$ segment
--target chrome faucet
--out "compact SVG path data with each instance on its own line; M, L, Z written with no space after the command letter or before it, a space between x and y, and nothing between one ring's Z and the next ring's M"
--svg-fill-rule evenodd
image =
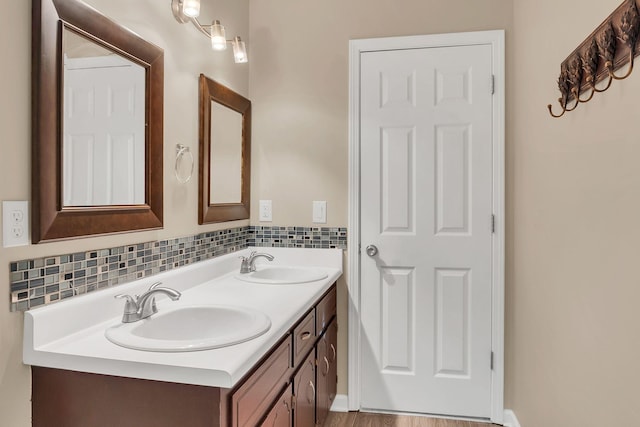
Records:
M274 256L267 253L257 253L256 251L252 251L248 257L241 256L241 263L240 274L244 274L256 271L255 262L256 258L263 257L270 261L274 261Z
M162 282L156 282L144 293L142 295L133 297L129 295L121 294L114 296L118 299L126 299L122 321L124 323L132 323L146 318L158 312L155 300L155 293L164 293L174 301L178 300L181 296L180 292L171 288L165 287L161 287Z

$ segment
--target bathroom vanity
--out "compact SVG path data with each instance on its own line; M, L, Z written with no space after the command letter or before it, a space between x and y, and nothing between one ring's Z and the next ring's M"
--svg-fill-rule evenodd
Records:
M239 252L159 275L153 278L183 293L178 303L158 298L158 314L171 309L171 304L220 304L242 306L263 311L271 320L271 328L259 337L234 345L202 351L178 352L159 352L134 350L116 345L106 339L103 332L121 319L123 302L112 297L117 293L138 294L150 285L149 281L122 286L27 312L25 318L24 361L32 366L33 382L33 426L185 426L322 426L336 393L337 369L336 281L342 273L342 254L340 250L268 249L276 257L272 264L321 269L327 274L324 279L303 283L279 284L252 283L238 279ZM265 268L266 261L262 260L257 269Z

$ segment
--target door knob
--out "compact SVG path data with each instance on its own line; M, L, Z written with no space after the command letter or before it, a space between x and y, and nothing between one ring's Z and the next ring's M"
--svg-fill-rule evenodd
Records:
M378 248L374 245L368 245L366 248L366 252L368 256L373 257L377 255L378 253Z

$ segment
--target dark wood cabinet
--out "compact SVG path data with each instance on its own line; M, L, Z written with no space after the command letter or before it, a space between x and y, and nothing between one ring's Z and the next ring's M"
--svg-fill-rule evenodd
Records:
M319 340L316 346L316 358L317 362L316 383L317 396L316 411L316 424L322 426L327 416L336 394L337 376L337 322L334 320L328 327Z
M254 372L251 376L249 381L246 381L231 394L231 415L233 427L247 427L257 425L271 405L282 387L289 384L291 372L291 339L286 337L281 343Z
M336 314L336 288L335 283L314 305L235 387L228 389L102 375L32 366L32 426L37 427L59 426L72 427L135 427L149 425L156 427L244 427L248 426L291 427L312 427L323 424L336 392L337 325ZM77 399L80 395L83 403L78 406Z
M294 422L294 426L306 427L315 425L316 394L315 375L315 353L311 351L307 357L301 365L293 380Z
M293 427L292 395L292 387L287 386L281 394L276 400L274 405L268 413L266 418L262 424L265 427Z
M315 309L312 309L294 329L293 332L293 366L297 367L301 361L314 346L316 340L315 321Z
M328 378L329 401L328 404L330 408L334 401L337 393L337 350L338 328L337 319L334 319L327 332L329 347L329 364L330 368Z

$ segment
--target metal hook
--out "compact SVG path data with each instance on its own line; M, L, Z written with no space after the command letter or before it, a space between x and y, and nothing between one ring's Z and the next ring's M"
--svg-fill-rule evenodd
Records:
M595 88L595 81L599 62L598 47L595 38L592 38L589 46L581 57L583 72L586 77L585 82L587 86L591 88L591 94L585 99L579 99L580 102L584 103L590 101L593 97L596 91Z
M613 78L610 71L608 72L609 76L609 79L605 87L598 89L594 83L593 87L594 91L598 93L601 93L605 91L610 87L613 80ZM608 70L609 70L608 66L607 69Z
M561 95L558 101L563 111L559 114L554 114L552 110L552 106L550 103L547 107L551 116L555 118L558 118L563 116L567 110L567 106L570 94L569 73L567 67L563 64L561 67L561 72L557 82Z
M608 73L611 78L618 80L622 80L626 78L630 75L633 70L634 62L634 51L632 50L630 51L629 60L629 67L625 75L623 76L616 76L614 72L612 67L608 68Z
M548 110L551 116L555 118L559 118L563 116L566 112L567 111L566 106L566 99L564 105L562 105L562 98L559 98L558 101L561 105L562 111L563 112L557 115L553 113L552 109L552 105L550 104L547 105Z
M570 112L576 109L579 104L579 96L578 89L574 88L571 91L576 101L575 102L574 106L571 108L566 108L566 112ZM567 106L568 104L568 100L566 104Z
M635 0L628 0L629 5L624 13L622 17L621 24L619 29L621 33L617 38L629 48L629 68L624 76L616 76L612 66L608 71L610 76L617 80L622 80L628 77L633 70L636 42L640 33L640 13L638 12Z
M588 83L591 88L591 92L589 96L585 99L582 99L578 97L578 101L581 103L585 103L591 100L596 92L595 87L593 84L593 82L588 82Z

